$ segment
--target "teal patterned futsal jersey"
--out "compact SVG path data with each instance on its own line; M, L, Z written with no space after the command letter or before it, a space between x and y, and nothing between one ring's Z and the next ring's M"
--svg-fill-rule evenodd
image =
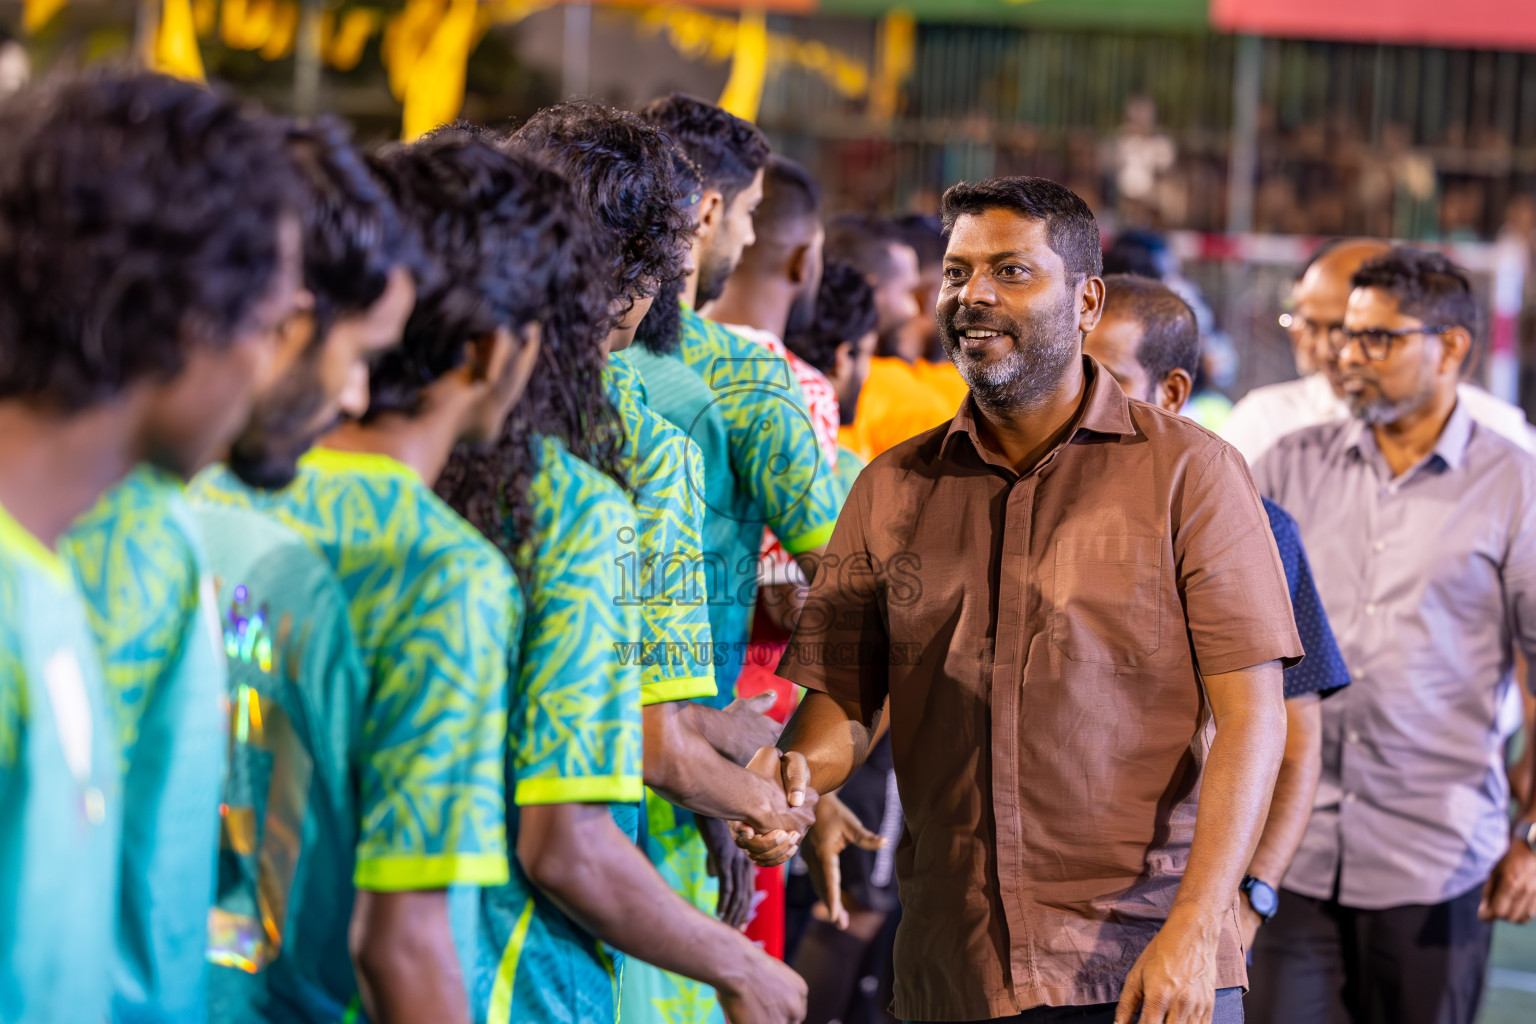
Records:
M634 552L624 555L624 600L639 603L642 628L640 656L643 705L716 695L711 658L712 648L704 579L702 546L703 496L689 481L703 479L702 455L697 445L648 405L642 377L621 353L611 354L605 376L610 399L619 413L624 431L623 463L633 494L639 532Z
M370 756L359 740L370 731L369 677L353 634L346 596L329 565L298 533L248 508L199 502L194 509L219 586L224 644L230 663L230 742L233 750L223 809L217 902L208 925L208 958L215 962L210 983L210 1019L237 1022L332 1022L344 1019L358 997L347 940L357 850L391 844L388 825L378 834L363 834L359 824L366 818L380 826L388 818L361 810L353 787L354 769Z
M355 780L355 821L337 824L355 836L351 881L356 887L377 891L432 889L455 885L502 885L508 861L502 775L509 647L516 625L516 588L509 565L497 549L435 496L412 470L388 457L319 449L304 458L297 481L280 493L247 490L222 466L204 474L193 487L196 497L209 503L258 509L299 534L319 553L339 581L367 678L366 712L353 734L340 733L326 742L350 744L350 769ZM311 915L349 914L349 905L317 900L288 907L289 928L307 933ZM224 959L249 972L263 966L257 957L241 963L237 936L229 936ZM238 737L239 714L231 716Z
M622 556L633 547L637 516L623 493L609 478L575 457L557 440L542 437L536 444L541 464L532 482L533 536L519 539L518 562L528 587L526 619L511 700L505 768L509 807L509 831L514 849L519 815L509 804L616 803L615 816L634 837L642 791L642 745L639 664L624 654L640 633L639 608L622 600ZM608 1024L615 1019L620 964L614 954L572 921L532 885L513 856L507 885L455 892L455 923L476 1021L497 1024Z
M787 360L684 307L681 345L675 356L660 357L636 350L633 359L645 382L650 406L694 439L704 454L705 475L693 484L706 502L704 544L718 705L730 702L744 659L757 592L758 558L765 524L792 555L822 547L831 535L839 505L835 477L826 466L799 386Z
M202 1021L206 1016L204 979L208 912L213 898L218 809L228 749L224 727L226 692L225 662L202 551L180 481L161 471L143 465L110 491L64 536L59 549L78 580L101 653L108 700L120 746L123 775L122 877L134 881L122 887L114 974L114 1020L122 1024Z
M119 861L120 808L117 751L84 603L65 564L0 507L0 1023L45 1022L52 1024L98 1024L108 1018Z

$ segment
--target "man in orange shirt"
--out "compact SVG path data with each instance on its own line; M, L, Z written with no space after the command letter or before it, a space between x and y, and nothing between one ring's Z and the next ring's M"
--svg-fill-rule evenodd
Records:
M919 274L916 296L921 313L901 328L897 354L912 365L918 377L940 395L952 410L958 408L969 392L969 388L945 352L935 318L925 315L927 311L934 309L942 283L942 266L945 244L941 223L937 217L913 214L899 219L894 223L899 236L912 247L918 258Z

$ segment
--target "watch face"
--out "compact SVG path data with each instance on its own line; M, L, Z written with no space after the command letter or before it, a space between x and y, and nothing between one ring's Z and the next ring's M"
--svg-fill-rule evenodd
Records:
M1273 916L1278 908L1278 898L1274 890L1269 885L1254 879L1247 890L1250 904L1255 912L1266 919Z

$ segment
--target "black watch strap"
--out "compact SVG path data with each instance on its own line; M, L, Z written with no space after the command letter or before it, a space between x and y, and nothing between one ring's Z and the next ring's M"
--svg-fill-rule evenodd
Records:
M1278 895L1274 889L1266 883L1250 875L1244 877L1240 885L1240 891L1246 895L1250 906L1263 922L1267 922L1273 918L1278 908Z

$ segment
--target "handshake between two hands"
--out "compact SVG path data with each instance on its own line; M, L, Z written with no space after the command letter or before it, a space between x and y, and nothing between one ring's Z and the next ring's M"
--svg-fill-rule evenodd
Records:
M785 753L774 747L761 747L745 768L765 782L771 795L771 812L760 821L761 829L742 821L729 822L736 845L748 853L754 863L762 867L780 866L792 858L805 843L807 864L814 887L827 908L829 919L839 928L847 928L849 920L842 894L839 856L849 845L872 851L883 847L885 839L865 828L849 808L831 792L820 794L812 787L810 769L803 755L793 751Z

